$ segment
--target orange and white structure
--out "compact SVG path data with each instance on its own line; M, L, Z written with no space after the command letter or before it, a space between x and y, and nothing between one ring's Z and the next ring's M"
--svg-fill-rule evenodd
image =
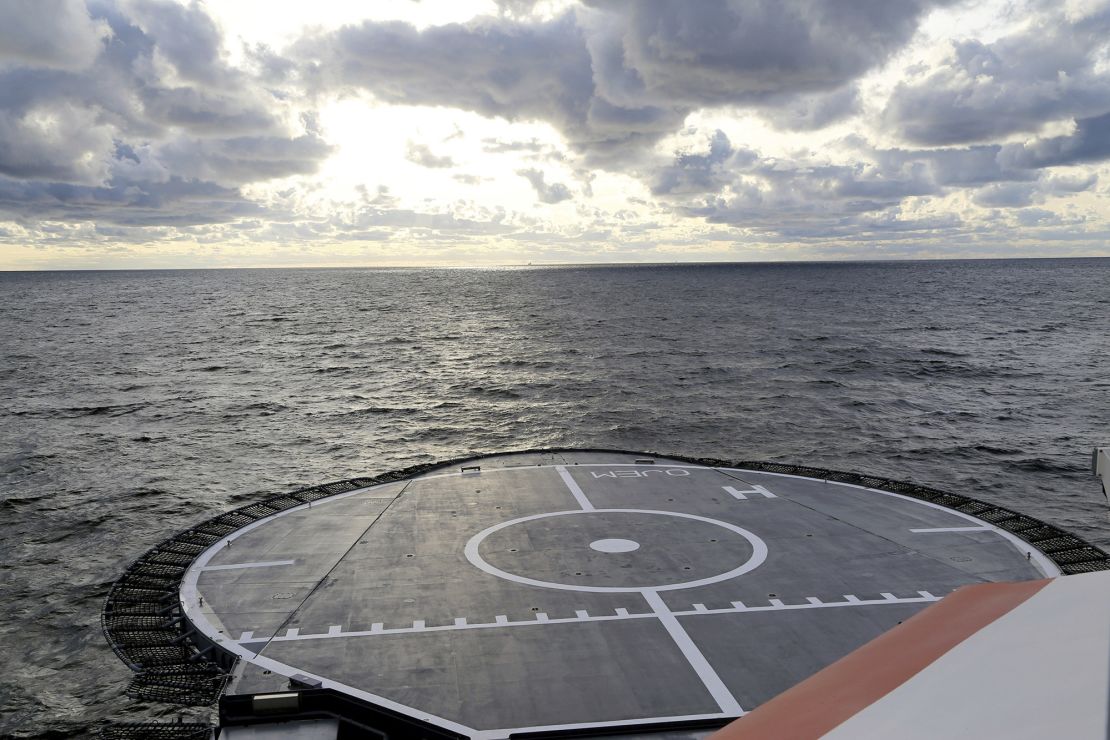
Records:
M1102 740L1110 735L1110 574L1106 571L1041 580L966 586L746 715L712 736L714 740L749 740L757 738L904 738L1060 738Z

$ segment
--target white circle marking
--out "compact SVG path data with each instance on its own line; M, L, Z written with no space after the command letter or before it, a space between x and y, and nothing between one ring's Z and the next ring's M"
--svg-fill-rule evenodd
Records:
M640 593L646 590L663 591L698 587L731 579L755 569L765 561L768 551L766 543L753 533L730 523L696 515L671 511L631 509L596 509L563 511L532 515L496 524L474 535L465 545L464 555L474 566L490 574L513 582L540 587L574 591L613 593ZM687 582L654 586L615 587L589 586L550 582L529 578L504 571L488 563L479 553L479 546L486 537L502 529L521 523L549 517L575 515L587 515L599 513L632 513L670 516L699 521L719 526L741 535L752 545L753 553L745 563L721 574Z

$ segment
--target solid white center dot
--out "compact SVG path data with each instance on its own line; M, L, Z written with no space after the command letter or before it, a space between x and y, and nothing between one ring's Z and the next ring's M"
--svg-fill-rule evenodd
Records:
M640 544L632 540L612 538L613 539L600 539L590 543L590 548L596 551L607 553L621 553L634 551L640 548Z

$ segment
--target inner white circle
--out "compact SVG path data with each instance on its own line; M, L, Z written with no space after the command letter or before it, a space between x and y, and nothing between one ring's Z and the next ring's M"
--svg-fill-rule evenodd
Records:
M753 533L730 523L692 514L670 511L631 509L593 509L554 512L527 516L493 525L473 536L464 547L464 555L471 564L490 574L513 582L540 587L575 591L617 593L642 593L646 591L661 591L693 588L732 579L758 567L767 559L768 551L766 543ZM507 572L488 563L479 553L479 546L486 537L502 529L521 523L551 517L589 515L600 513L624 513L661 515L699 521L718 526L738 534L749 542L753 550L752 554L746 562L730 570L710 577L679 583L628 587L614 587L592 586L542 581Z
M615 538L609 539L600 539L590 543L590 548L597 551L605 553L620 553L631 552L639 549L640 544L632 540Z

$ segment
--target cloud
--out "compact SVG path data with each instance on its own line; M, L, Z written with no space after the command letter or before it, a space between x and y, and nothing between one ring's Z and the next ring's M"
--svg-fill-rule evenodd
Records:
M799 96L788 98L786 103L778 107L769 107L764 114L777 128L795 131L812 131L821 129L850 117L860 112L861 102L858 86L851 84L830 92Z
M483 152L490 153L524 152L536 154L545 151L548 147L537 139L533 138L529 140L509 140L505 141L494 138L482 139L483 148Z
M998 183L983 188L975 193L973 200L976 204L985 207L1001 207L1008 208L1023 207L1033 204L1037 186L1031 183Z
M419 144L409 141L406 150L406 159L421 166L431 168L450 168L456 166L451 157L435 155L427 145Z
M702 239L765 244L962 244L1039 236L1067 242L1107 233L1105 208L1093 194L1110 153L1110 8L1104 0L1061 4L1040 0L1016 0L1011 21L977 38L961 25L949 43L935 39L963 9L945 0L830 2L826 0L588 0L574 5L498 0L491 16L419 29L405 23L367 21L330 30L309 29L287 47L231 48L216 5L189 0L10 1L0 12L0 240L61 244L77 231L96 243L154 240L433 243L445 249L453 240L589 247L592 242L625 240L628 254L666 243L692 248ZM389 167L370 168L377 183L347 196L312 176L333 152L314 111L349 96L378 104L463 109L495 120L423 143L401 139L400 154L418 166L445 171L414 187L415 167L393 182ZM527 189L503 187L513 173L529 181L538 204L577 200L573 208L536 208ZM951 6L924 33L916 33L924 17L940 6ZM446 152L468 152L464 167ZM297 177L279 187L255 185Z
M113 223L194 223L236 218L260 210L236 189L247 183L313 172L331 150L319 134L314 120L227 61L220 29L197 2L107 2L6 3L0 9L0 41L7 55L0 69L0 175L5 176L0 211L19 219L48 218L88 219L99 213Z
M320 162L332 151L332 147L313 132L294 137L263 136L204 138L177 138L158 148L158 160L171 171L187 178L231 185L242 184L314 172Z
M539 201L548 204L556 204L565 200L572 198L572 194L566 185L561 183L546 183L544 173L536 169L523 169L517 171L517 174L527 179L535 190Z
M179 79L186 82L223 86L239 75L226 62L221 31L199 2L192 0L187 5L170 0L124 0L122 6L131 23L138 28L153 46L154 57L169 62L173 67Z
M718 0L678 4L667 0L618 0L611 2L591 2L591 10L581 14L594 61L599 94L615 105L663 104L679 100L691 106L750 103L775 95L832 91L884 61L912 37L920 15L934 3L916 0L833 3L805 0L756 0L741 3Z
M1087 15L1071 16L1063 3L1045 3L1020 30L989 44L972 38L953 42L948 57L940 67L912 82L899 84L885 107L882 118L886 128L910 142L930 146L960 144L996 140L1014 133L1036 133L1047 123L1075 118L1089 120L1110 111L1110 79L1105 73L1105 40L1110 33L1110 7L1103 6Z
M1002 146L998 158L1013 167L1038 168L1101 161L1110 158L1110 112L1102 115L1077 120L1074 132L1069 135L1041 138L1025 143Z
M0 19L0 66L25 64L54 69L79 69L90 65L101 51L103 42L110 36L110 30L103 21L94 20L82 4L68 0L6 0Z
M922 14L935 3L919 0L877 0L832 4L815 0L754 0L742 3L716 0L680 4L661 0L588 2L547 21L519 18L513 13L420 30L398 22L367 22L308 37L289 52L301 62L297 75L318 92L365 89L384 102L455 107L513 121L543 120L561 130L571 147L598 165L617 168L681 126L690 111L713 106L746 105L781 111L771 117L786 126L802 130L818 129L857 110L853 81L885 60L910 39Z
M19 222L30 224L40 221L58 221L69 222L92 221L129 226L181 226L218 223L245 217L264 215L265 209L259 205L245 200L236 189L225 188L215 184L172 176L163 182L128 183L124 181L110 181L102 186L75 185L66 183L18 180L0 177L0 211Z
M708 152L704 154L678 153L672 163L654 170L650 191L655 195L670 195L684 193L716 192L729 182L736 170L752 163L758 155L749 150L735 151L724 131L716 130L710 139Z
M30 179L46 179L91 184L103 181L109 170L108 153L114 151L114 129L98 120L97 112L61 101L39 105L18 112L0 111L0 173L12 177Z

